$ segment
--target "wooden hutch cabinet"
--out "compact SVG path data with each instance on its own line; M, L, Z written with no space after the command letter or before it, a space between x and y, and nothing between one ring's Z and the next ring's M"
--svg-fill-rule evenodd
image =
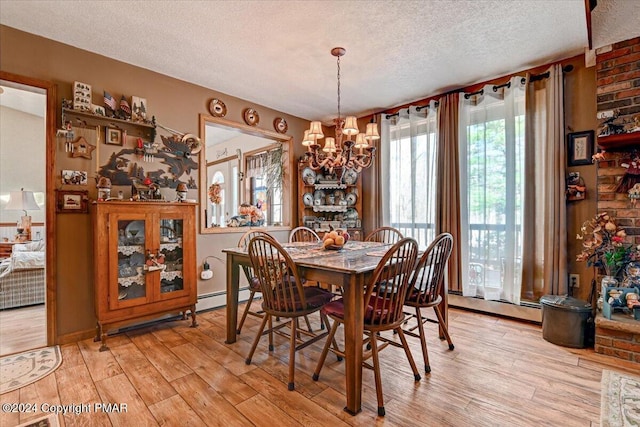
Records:
M299 203L298 208L299 216L298 221L299 225L314 229L321 237L326 232L337 228L346 229L353 240L363 240L362 217L362 195L361 176L353 169L346 169L341 179L323 168L317 171L312 170L306 162L299 162L298 184Z
M100 351L106 350L107 332L115 328L172 313L181 312L185 320L187 311L191 311L192 327L197 326L195 308L197 297L197 273L195 223L196 203L156 202L97 201L91 205L94 234L94 263L95 309L97 320L97 337L102 343Z

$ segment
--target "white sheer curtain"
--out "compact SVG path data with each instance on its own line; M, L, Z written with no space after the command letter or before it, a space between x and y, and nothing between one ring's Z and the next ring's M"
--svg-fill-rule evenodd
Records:
M407 237L414 237L422 247L426 247L433 239L435 234L435 211L437 180L436 168L437 152L437 104L432 101L428 107L411 107L400 111L398 115L382 116L381 127L381 169L387 172L388 180L383 180L381 184L382 192L383 224L397 228Z
M522 236L524 185L525 91L521 77L513 77L507 85L501 87L490 85L484 87L482 93L466 97L461 93L459 104L459 131L461 214L461 265L464 296L477 296L493 300L505 300L516 304L520 303L522 276Z

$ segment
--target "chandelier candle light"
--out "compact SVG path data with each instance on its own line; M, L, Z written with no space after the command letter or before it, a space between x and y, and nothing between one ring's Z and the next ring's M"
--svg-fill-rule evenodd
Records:
M373 141L380 139L376 122L368 123L364 135L359 131L356 117L349 116L342 120L340 108L340 57L346 53L345 48L337 47L331 50L331 54L337 58L337 85L338 117L334 119L335 127L335 137L326 137L323 149L317 141L324 138L321 121L312 121L309 129L305 131L302 143L309 150L304 154L309 165L313 170L328 169L331 174L335 172L340 180L346 169L353 169L359 172L363 169L371 166L375 153L375 149L372 145Z

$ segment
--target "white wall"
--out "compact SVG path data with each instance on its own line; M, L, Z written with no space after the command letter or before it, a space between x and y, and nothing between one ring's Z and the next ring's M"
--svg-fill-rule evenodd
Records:
M41 209L37 211L29 211L33 222L45 222L45 214L44 195L46 183L46 168L45 159L46 153L45 118L15 110L4 106L0 106L0 223L15 223L24 212L5 209L10 191L19 191L22 187L26 190L35 192L36 200ZM45 103L44 95L41 102Z

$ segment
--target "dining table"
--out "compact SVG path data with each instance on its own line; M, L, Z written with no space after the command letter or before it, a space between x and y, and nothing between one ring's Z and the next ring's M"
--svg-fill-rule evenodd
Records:
M362 379L364 305L363 301L365 285L383 256L392 245L375 242L365 242L350 240L339 250L324 250L322 243L310 242L284 243L282 245L293 260L301 276L309 282L320 282L342 287L342 297L344 301L344 313L345 379L346 401L345 411L353 415L361 411ZM240 267L244 265L251 265L247 250L237 247L223 250L226 256L226 343L230 344L236 342L236 337Z

